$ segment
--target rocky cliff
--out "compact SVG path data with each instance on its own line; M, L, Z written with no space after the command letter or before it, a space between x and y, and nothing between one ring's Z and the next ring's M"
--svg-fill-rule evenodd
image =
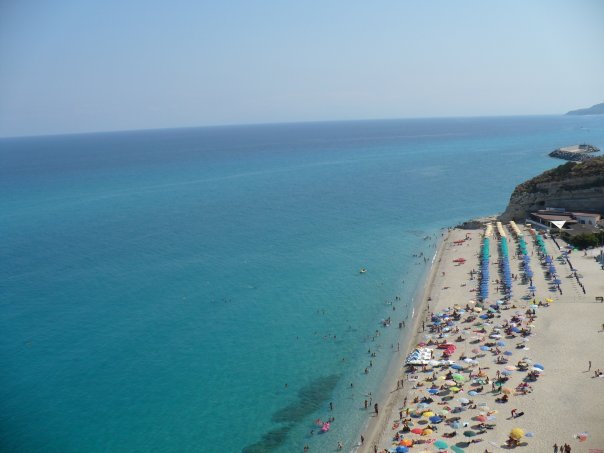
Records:
M503 221L508 221L513 219L520 220L524 219L529 212L548 207L554 207L565 208L569 210L587 210L604 212L604 155L582 163L569 162L556 168L547 171L517 186L511 196L510 201L505 211L499 218Z

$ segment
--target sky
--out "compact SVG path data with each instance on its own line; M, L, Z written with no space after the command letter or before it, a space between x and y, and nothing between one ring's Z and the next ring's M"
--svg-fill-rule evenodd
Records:
M558 114L604 101L604 2L597 0L472 1L438 0L357 1L353 0L289 1L117 0L0 0L0 136L14 136L236 124L392 118Z

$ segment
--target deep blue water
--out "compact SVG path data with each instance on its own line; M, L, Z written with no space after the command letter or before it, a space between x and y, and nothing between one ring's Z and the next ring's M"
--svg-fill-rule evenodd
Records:
M604 148L604 117L533 117L403 120L227 127L9 139L0 139L0 443L3 451L31 452L210 451L299 451L306 442L313 451L331 451L340 439L351 449L368 415L361 408L366 393L376 392L396 343L398 321L404 318L427 266L410 255L435 251L423 237L462 220L503 210L516 183L563 162L546 157L549 150L585 141ZM314 418L336 417L329 434L310 436ZM368 348L378 352L368 375L363 372L369 361ZM380 329L379 320L393 315L393 328ZM395 313L386 302L399 295ZM382 333L375 341L370 340L376 329Z

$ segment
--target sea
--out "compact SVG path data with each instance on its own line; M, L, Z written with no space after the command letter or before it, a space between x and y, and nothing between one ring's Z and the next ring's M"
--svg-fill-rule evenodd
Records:
M354 450L370 416L363 400L383 401L381 385L391 360L404 360L399 337L408 328L441 231L467 219L502 212L516 184L564 162L547 156L554 148L585 142L604 148L604 116L527 116L519 117L421 119L231 126L0 139L0 450L14 452L300 452L306 444L312 452L333 452L340 440L346 451ZM330 431L320 435L315 421L334 418Z

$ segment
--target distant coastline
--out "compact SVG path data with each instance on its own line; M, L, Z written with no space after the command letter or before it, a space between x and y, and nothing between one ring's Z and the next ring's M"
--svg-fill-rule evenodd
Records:
M584 108L570 111L565 114L567 115L599 115L604 114L604 103L599 103L588 108Z

